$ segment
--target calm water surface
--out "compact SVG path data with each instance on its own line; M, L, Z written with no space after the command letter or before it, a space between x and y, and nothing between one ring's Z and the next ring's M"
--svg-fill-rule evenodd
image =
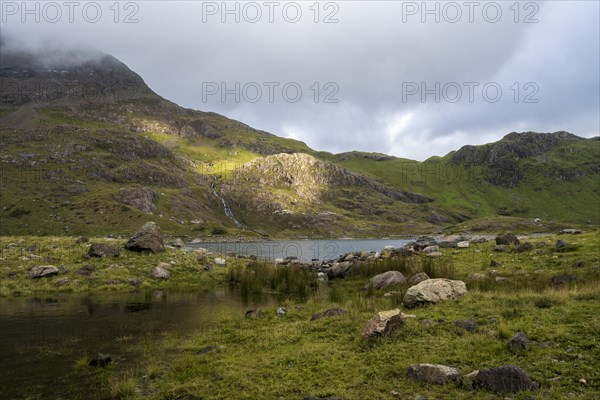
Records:
M278 258L295 257L303 261L310 261L314 259L323 260L328 260L336 258L343 254L362 251L368 252L372 251L376 252L382 250L384 246L389 245L396 247L400 247L412 240L402 239L388 239L356 240L352 240L293 240L271 241L243 242L189 243L188 246L194 248L202 247L214 252L225 254L233 253L237 255L248 257L252 255L262 259L273 260Z
M263 295L254 300L244 301L238 292L228 288L199 292L155 291L121 294L78 295L74 294L36 298L18 298L0 299L0 399L54 399L93 398L85 394L90 390L90 382L78 382L82 375L75 367L76 361L82 357L89 359L99 352L111 355L115 364L130 362L135 355L127 353L127 347L141 337L191 332L214 326L227 319L239 318L247 310L259 305L265 308L274 307L278 301L273 296Z

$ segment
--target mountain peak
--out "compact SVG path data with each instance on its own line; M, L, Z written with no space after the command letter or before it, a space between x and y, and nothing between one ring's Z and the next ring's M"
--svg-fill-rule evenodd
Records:
M26 50L16 49L3 45L0 49L0 77L4 83L0 101L6 103L17 105L33 102L43 103L50 102L68 102L72 104L95 102L115 101L142 97L153 93L141 77L116 58L98 50L77 48L63 49Z

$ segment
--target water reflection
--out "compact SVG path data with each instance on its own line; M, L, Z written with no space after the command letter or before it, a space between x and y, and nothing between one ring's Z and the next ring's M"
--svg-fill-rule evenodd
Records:
M272 294L254 293L243 299L236 288L227 286L217 290L183 292L163 290L121 294L67 295L47 297L0 299L0 399L14 399L37 398L41 399L84 398L87 388L77 384L80 375L75 368L76 360L83 357L88 359L98 353L110 354L117 363L127 362L128 358L126 351L128 340L168 333L177 334L210 328L228 319L241 318L250 307L266 309L276 306L284 298Z

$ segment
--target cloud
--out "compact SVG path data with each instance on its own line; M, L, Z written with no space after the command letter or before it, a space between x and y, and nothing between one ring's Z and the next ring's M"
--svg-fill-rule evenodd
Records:
M102 20L88 24L77 11L74 22L37 23L10 16L1 28L4 33L20 39L20 46L47 47L49 43L58 47L81 46L100 49L117 57L142 76L152 89L161 95L186 107L218 112L274 134L297 137L316 149L336 152L354 150L377 151L409 158L424 159L434 155L443 155L464 145L496 140L513 130L557 131L566 130L586 137L599 134L599 4L595 2L530 2L538 8L519 3L518 24L510 2L495 2L501 7L502 17L497 23L487 22L482 11L487 3L482 3L473 11L473 22L469 22L467 9L462 6L460 22L450 23L452 9L445 2L428 2L427 7L438 7L440 23L436 23L431 13L423 24L420 13L406 14L407 6L422 2L320 2L317 16L311 2L299 2L303 16L297 24L286 21L282 10L287 3L283 2L274 10L272 23L268 21L268 10L263 6L259 23L248 22L254 15L248 3L229 2L227 7L238 7L240 22L236 23L233 14L226 14L227 22L221 23L222 13L207 15L202 9L212 4L220 8L222 2L136 2L137 8L125 9L122 2L117 24L110 2L101 2ZM264 89L262 96L256 103L248 102L241 92L237 103L234 95L202 97L206 82L224 83L228 89L255 83ZM434 94L403 96L403 89L412 82L431 90L439 82L438 102ZM492 103L482 92L485 85L495 83L502 89L502 99ZM286 84L297 84L303 94L297 102L290 102L282 91ZM266 89L270 81L278 83L271 102ZM453 82L464 91L458 102L447 101L457 94ZM123 18L133 11L138 23L123 23ZM476 82L473 101L469 101L468 82ZM532 11L538 23L522 23ZM338 23L322 23L327 16L338 19ZM526 98L539 101L527 104ZM493 84L487 94L493 95Z

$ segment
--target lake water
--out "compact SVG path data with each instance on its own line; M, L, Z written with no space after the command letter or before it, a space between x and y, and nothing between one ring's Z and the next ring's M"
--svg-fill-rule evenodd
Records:
M184 333L214 326L228 319L239 318L247 310L259 305L264 308L275 307L278 301L275 297L267 295L244 301L238 292L228 286L215 290L197 292L155 291L120 294L79 295L75 294L34 298L16 298L0 299L0 399L91 399L95 382L85 380L75 366L77 360L83 357L89 360L99 352L111 355L115 364L125 364L132 361L135 356L126 352L128 346L146 335L155 336L165 333L170 334Z
M271 241L245 242L218 242L212 243L208 242L192 243L187 244L188 247L195 248L205 248L210 251L223 254L228 254L232 253L236 255L247 257L252 255L262 259L273 260L278 258L295 257L303 261L310 261L314 259L323 260L331 260L349 252L370 251L381 251L385 245L390 245L396 247L401 247L412 240L405 239L390 239L356 240L293 240Z
M128 346L146 335L153 337L163 334L180 334L215 326L228 319L239 318L246 310L258 307L275 308L279 300L273 295L261 295L252 299L243 299L238 290L227 286L213 290L196 292L192 291L184 292L163 290L131 293L66 294L26 298L0 298L0 399L93 399L91 392L98 393L97 381L93 379L95 374L83 373L75 367L76 361L82 358L89 360L99 352L111 355L115 365L127 365L135 360L135 355L127 352ZM262 259L293 257L306 261L313 259L328 260L349 252L364 251L379 251L386 245L401 246L409 240L297 240L293 241L270 241L246 243L194 243L189 247L203 247L218 253L234 253L244 256L254 255Z

